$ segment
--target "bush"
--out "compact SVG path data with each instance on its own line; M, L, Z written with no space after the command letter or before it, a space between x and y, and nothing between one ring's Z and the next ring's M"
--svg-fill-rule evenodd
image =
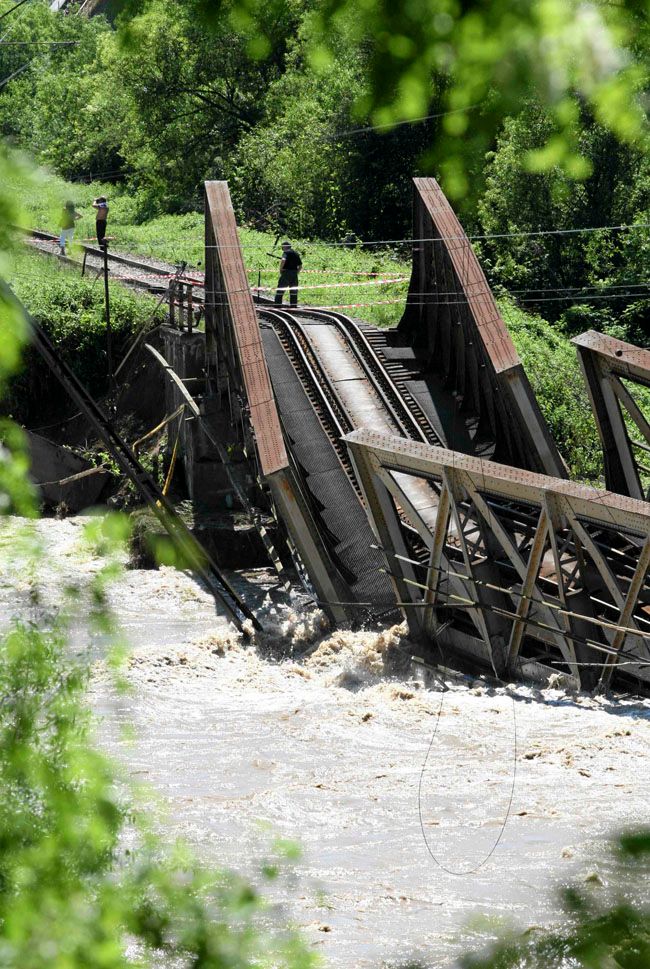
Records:
M500 307L537 399L542 413L549 426L551 434L568 465L571 477L599 484L603 471L601 448L576 353L568 338L544 320L524 312L509 301L501 300Z
M96 399L107 390L107 349L103 283L88 276L81 278L76 270L52 263L48 258L34 252L25 251L14 255L8 274L14 290L31 314L43 328L80 380ZM27 350L25 371L11 384L10 395L3 405L5 413L10 412L24 424L51 417L53 404L64 399L60 386L35 351ZM117 282L109 285L111 305L111 324L114 361L118 360L131 336L155 316L163 321L164 310L155 310L156 304L152 297L132 294Z

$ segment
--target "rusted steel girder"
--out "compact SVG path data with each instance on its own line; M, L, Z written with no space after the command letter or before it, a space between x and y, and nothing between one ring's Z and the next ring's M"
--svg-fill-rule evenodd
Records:
M269 486L277 509L323 607L336 622L346 622L346 612L338 603L345 600L345 587L328 553L301 489L300 483L288 456L262 344L259 324L248 281L227 181L205 182L205 292L206 358L208 377L217 401L231 410L234 426L241 428L242 442L252 463L256 451L262 480Z
M415 345L428 353L430 370L439 377L454 397L454 406L465 414L474 415L483 435L494 440L494 459L535 471L565 478L566 469L539 409L537 401L487 281L469 240L438 183L432 178L415 178L414 182L413 243L413 266L406 309L399 330Z
M412 637L425 643L424 656L444 659L451 656L494 671L498 676L547 677L553 670L586 689L607 683L613 671L650 685L650 506L631 498L393 436L358 430L345 438L362 485L368 509ZM415 476L427 482L432 492L429 505L414 506L405 483Z
M650 352L598 332L588 331L571 341L576 345L603 451L606 486L612 490L635 498L650 500L650 419L634 396L633 386L650 388Z

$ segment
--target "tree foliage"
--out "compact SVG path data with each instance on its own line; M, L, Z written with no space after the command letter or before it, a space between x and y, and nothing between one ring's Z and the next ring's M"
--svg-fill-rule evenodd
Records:
M494 281L503 285L527 308L535 307L546 319L559 320L570 335L592 327L638 343L646 343L650 303L645 296L650 270L650 173L646 153L634 147L623 145L607 130L587 117L578 145L583 156L588 159L591 175L576 184L557 165L545 172L530 173L525 166L526 156L540 149L552 132L553 121L537 101L506 121L493 149L487 158L485 188L477 208L483 231L491 237L481 241L481 253ZM608 226L632 226L622 230Z
M260 920L266 906L258 888L234 873L202 868L184 850L166 851L152 834L141 810L118 769L94 746L85 695L89 670L87 659L73 656L68 645L69 623L84 615L106 644L116 631L106 604L108 584L120 573L115 556L128 532L125 519L113 513L86 529L86 543L107 562L86 589L68 588L56 616L44 614L40 625L17 622L0 640L0 964L7 969L122 969L159 965L161 958L197 969L243 969L254 965L308 969L315 961L298 937L277 925L265 929ZM38 605L38 546L14 534L12 545L26 548L23 567L35 580L34 597ZM264 869L274 877L284 848L279 844L274 862Z
M550 107L557 130L530 162L544 169L556 163L571 177L584 177L589 167L575 145L580 123L576 97L586 101L598 121L626 143L647 137L646 119L638 95L647 81L647 64L641 55L646 28L645 5L637 0L626 0L622 4L584 3L579 0L526 0L514 5L507 0L495 0L487 5L476 3L459 4L454 0L346 0L320 0L316 5L308 57L315 72L327 72L337 57L337 29L343 21L352 27L354 40L368 49L366 84L355 102L356 114L380 124L414 119L428 112L435 84L444 83L448 113L444 121L445 139L439 161L446 177L447 190L458 197L468 192L468 137L485 149L503 119L520 107L522 100L534 93ZM270 8L281 10L283 0L191 0L193 8L214 24L229 21L258 31L253 48L261 58L273 48L263 20ZM132 7L141 8L145 0L133 0Z

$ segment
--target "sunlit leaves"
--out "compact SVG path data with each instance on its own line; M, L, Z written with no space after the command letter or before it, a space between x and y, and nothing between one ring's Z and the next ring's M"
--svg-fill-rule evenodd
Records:
M445 122L446 140L440 144L437 159L451 194L460 195L469 190L466 153L454 145L470 127L481 134L486 146L503 119L533 93L555 114L558 130L554 143L537 155L533 163L539 170L558 164L571 178L580 179L588 175L588 166L579 160L575 147L575 120L566 116L566 100L578 97L590 104L598 120L625 141L637 141L647 136L646 116L637 99L647 78L647 65L634 52L634 43L643 27L642 10L637 3L603 4L581 0L494 0L488 5L473 3L461 5L454 0L321 0L315 4L308 58L315 72L327 72L337 54L331 42L343 23L353 41L371 48L366 88L356 98L357 117L369 118L378 125L416 118L427 113L435 84L445 83L448 109L455 113ZM258 0L194 0L195 9L213 24L225 18L247 30L257 28L252 48L263 58L269 50L268 23ZM475 110L496 91L499 101L488 113Z
M119 770L92 745L91 720L85 697L90 669L68 642L72 621L77 631L90 619L89 629L111 637L102 646L108 650L116 632L107 593L130 526L121 514L95 518L84 527L84 547L104 565L93 570L86 586L63 595L59 608L40 624L17 623L0 638L0 964L6 969L128 969L136 965L191 965L196 969L242 969L269 966L285 969L309 969L316 959L296 935L269 921L267 904L255 885L238 875L197 865L187 849L166 850L152 833ZM261 879L279 876L281 864L298 858L297 849L289 841L273 846L274 871L261 871Z

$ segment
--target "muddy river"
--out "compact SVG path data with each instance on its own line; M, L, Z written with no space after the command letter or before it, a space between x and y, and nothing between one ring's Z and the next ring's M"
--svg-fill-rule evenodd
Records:
M261 615L269 633L257 647L240 638L216 613L212 599L191 577L164 568L159 571L126 571L111 588L111 601L132 649L127 668L133 691L116 699L104 667L101 642L93 643L94 675L91 699L98 715L98 737L138 782L147 782L159 796L165 833L190 841L201 860L255 874L276 835L300 841L304 854L270 890L291 920L332 967L397 966L416 956L427 966L454 966L460 953L483 946L504 923L524 929L558 920L557 889L572 879L603 892L612 872L602 845L622 826L648 820L650 704L632 697L598 698L518 685L496 690L472 679L426 680L408 660L408 640L403 626L372 632L327 632L323 617L302 594L278 595L272 576L262 570L235 574L234 581ZM0 592L2 620L56 603L66 582L82 583L101 563L80 541L83 519L42 522L37 526L50 555L34 576L17 564L5 571ZM136 741L127 744L119 727L131 723ZM34 606L33 588L41 590L42 604ZM85 640L79 618L78 646Z

